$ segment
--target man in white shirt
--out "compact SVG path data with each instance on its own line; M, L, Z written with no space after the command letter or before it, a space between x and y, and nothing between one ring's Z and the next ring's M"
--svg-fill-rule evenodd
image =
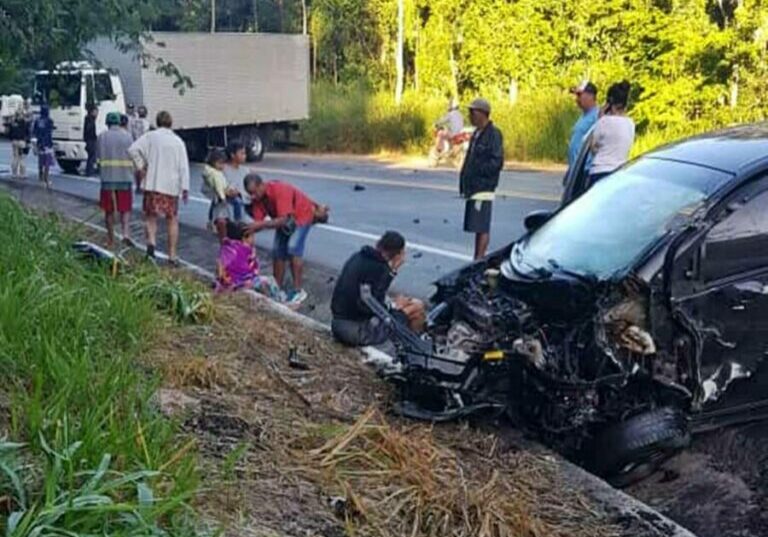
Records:
M435 125L437 127L436 142L436 150L441 153L444 143L450 143L452 137L462 132L464 127L464 120L457 101L453 98L449 104L448 112L438 120Z
M157 129L146 134L134 142L130 147L129 152L138 170L144 194L143 201L143 208L145 219L148 257L154 258L157 232L157 216L164 214L167 220L169 261L173 265L178 265L177 252L179 230L178 215L178 201L180 196L187 204L190 180L188 156L184 143L171 129L172 125L171 115L165 111L160 111L156 119Z

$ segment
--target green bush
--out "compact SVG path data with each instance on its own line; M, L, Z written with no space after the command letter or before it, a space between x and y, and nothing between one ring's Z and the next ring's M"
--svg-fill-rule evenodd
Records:
M303 123L301 130L302 139L310 150L361 153L372 153L389 151L426 154L432 141L434 122L445 113L446 102L444 98L423 96L413 92L406 92L402 104L398 107L391 92L375 91L364 85L335 86L325 82L313 84L310 119ZM501 97L491 100L494 108L493 118L504 134L506 155L509 160L528 161L560 161L564 156L571 126L578 114L569 96L552 92L521 98L518 104L512 106ZM466 105L473 97L467 96L462 103Z
M422 96L414 92L405 92L402 104L397 106L391 91L375 91L362 84L336 86L326 82L318 82L312 86L311 117L301 125L302 140L311 151L322 151L360 153L397 152L426 155L432 142L433 124L445 111L446 102L445 98ZM530 94L521 94L516 104L510 104L504 94L490 96L493 111L492 118L504 135L506 157L508 161L531 162L565 162L571 129L579 114L572 97L563 91L551 90ZM670 141L737 122L754 121L757 117L740 116L733 112L723 112L715 117L664 129L656 128L644 129L644 125L638 125L638 132L632 152L633 157ZM462 105L468 104L473 96L462 98Z
M27 444L24 454L33 464L26 472L16 472L25 482L26 498L21 498L12 478L0 479L0 493L12 499L16 529L5 527L8 535L31 535L37 515L54 522L47 534L110 534L155 535L144 526L160 524L181 533L188 519L185 504L197 486L194 458L181 452L174 425L160 415L149 402L157 382L138 366L134 359L149 342L160 320L150 297L136 297L128 280L111 278L103 267L81 262L70 249L71 239L53 220L32 217L6 196L0 196L0 369L9 405L9 437ZM84 513L45 518L64 498L76 498L105 464L110 471L91 487L110 499L112 506L103 498ZM128 516L113 504L126 505L137 502L146 504L141 517ZM148 489L155 492L147 506Z

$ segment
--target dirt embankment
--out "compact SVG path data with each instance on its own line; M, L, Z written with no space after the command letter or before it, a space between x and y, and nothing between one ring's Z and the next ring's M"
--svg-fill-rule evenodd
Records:
M551 455L534 452L491 434L459 425L434 427L395 420L385 414L391 397L388 386L360 361L359 353L338 347L325 335L276 317L246 296L228 296L217 299L217 319L211 326L181 326L168 331L143 361L162 372L165 386L158 394L163 408L178 415L186 432L195 438L203 457L206 489L199 506L211 519L223 522L231 535L357 535L608 536L620 534L607 515L565 481ZM293 347L302 364L289 366L288 353Z

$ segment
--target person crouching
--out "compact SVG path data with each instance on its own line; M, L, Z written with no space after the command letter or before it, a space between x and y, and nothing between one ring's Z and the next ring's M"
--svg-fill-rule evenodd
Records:
M226 225L226 236L221 243L217 263L217 281L216 288L217 292L232 291L244 289L251 289L261 293L273 299L278 299L281 293L273 277L260 275L258 259L254 247L254 234L244 224L228 221Z
M387 293L391 284L405 260L405 238L395 231L387 231L379 240L375 247L365 246L345 263L334 290L331 307L333 316L332 331L335 338L345 345L354 346L380 345L388 340L391 332L380 319L374 315L361 299L361 285L370 285L372 296L382 303L388 305L393 314L416 331L422 331L425 320L425 306L421 301L400 295L387 302Z

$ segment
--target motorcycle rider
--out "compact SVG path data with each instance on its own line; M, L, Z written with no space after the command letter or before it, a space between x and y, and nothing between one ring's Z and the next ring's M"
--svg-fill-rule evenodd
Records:
M460 110L458 101L453 98L449 101L447 113L440 118L435 124L436 131L435 148L438 154L442 153L444 145L447 143L449 148L452 138L456 135L461 133L464 128L464 119Z

